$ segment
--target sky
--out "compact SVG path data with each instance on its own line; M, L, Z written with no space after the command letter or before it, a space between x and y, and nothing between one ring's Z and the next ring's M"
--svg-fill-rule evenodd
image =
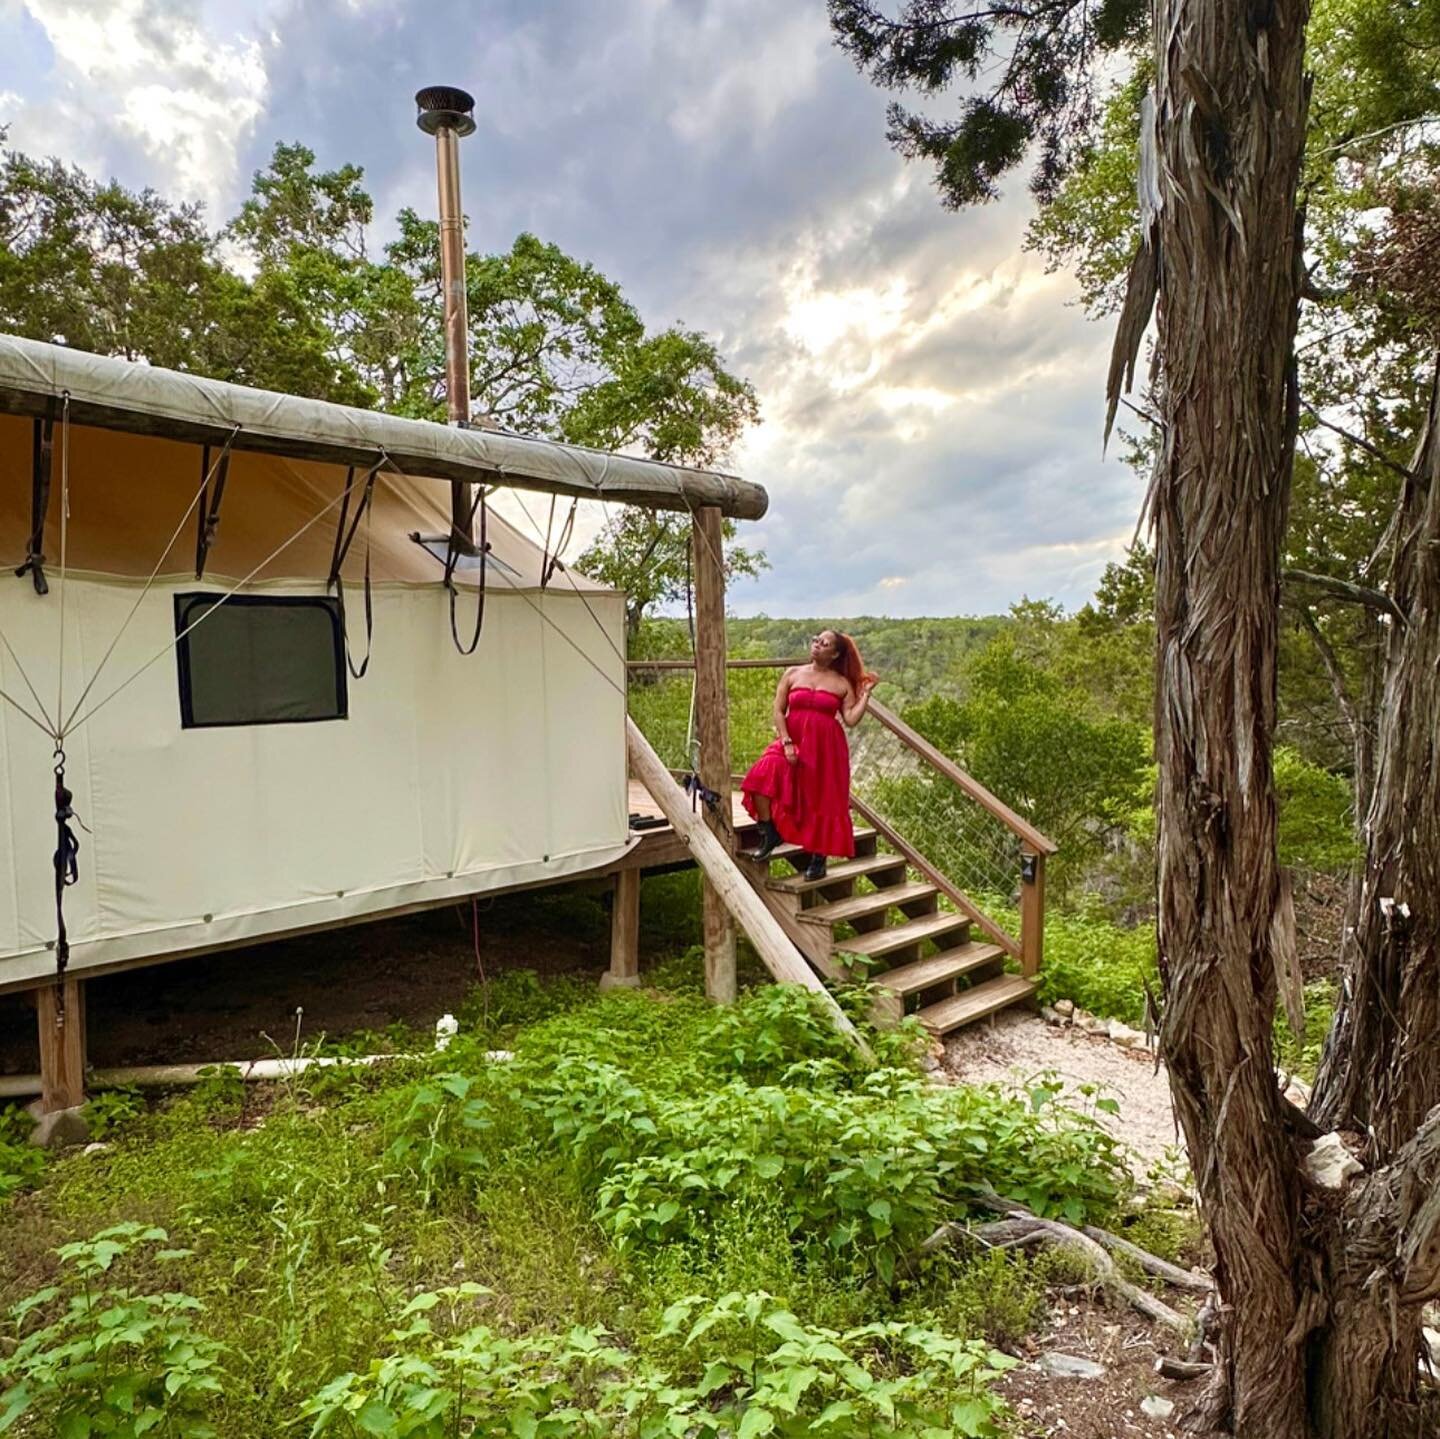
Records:
M498 251L525 229L592 263L621 285L652 329L678 323L707 332L758 392L762 418L723 465L769 490L770 513L744 537L767 552L771 570L731 589L732 612L778 616L936 615L998 613L1026 594L1078 607L1132 536L1142 484L1101 442L1109 325L1084 320L1073 279L1020 248L1033 205L1022 178L1008 180L1001 202L956 215L941 208L926 167L906 164L884 141L886 94L872 87L833 44L820 0L213 0L0 0L0 115L12 146L205 205L217 224L233 212L278 141L302 140L324 166L361 163L382 221L407 204L434 213L433 145L415 128L413 93L424 84L457 84L477 96L478 133L462 144L463 187L471 248Z

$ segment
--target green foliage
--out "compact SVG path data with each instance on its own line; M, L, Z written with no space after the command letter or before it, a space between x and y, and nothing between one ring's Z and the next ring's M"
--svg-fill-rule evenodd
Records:
M1126 928L1106 921L1093 904L1076 913L1054 912L1047 914L1040 997L1046 1004L1065 997L1092 1013L1139 1026L1144 1020L1146 982L1157 995L1159 990L1154 927L1148 925Z
M362 1374L344 1373L311 1396L301 1413L315 1422L310 1432L445 1439L454 1433L695 1439L855 1433L918 1439L941 1432L962 1436L996 1436L1002 1408L987 1385L1016 1362L975 1342L960 1341L910 1323L875 1323L844 1332L806 1325L766 1293L687 1297L669 1306L654 1339L670 1351L667 1365L626 1352L603 1328L574 1327L565 1334L536 1332L511 1340L487 1325L435 1328L430 1316L456 1310L460 1302L486 1295L478 1284L416 1295L402 1313L409 1322L390 1336L392 1351Z
M982 1335L990 1342L1010 1349L1034 1330L1043 1319L1045 1310L1044 1282L1025 1255L993 1248L967 1260L948 1258L942 1262L944 1277L937 1317L947 1331Z
M1148 744L1144 731L1129 721L1106 717L1088 694L1023 652L1023 636L1011 631L994 639L972 662L967 671L969 695L962 701L939 695L904 712L906 720L1061 847L1063 862L1071 867L1100 852L1108 836L1121 828L1146 795ZM924 836L910 836L924 849Z
M204 1067L192 1092L192 1100L196 1107L207 1114L228 1114L240 1110L244 1104L245 1086L239 1069L231 1064Z
M145 1111L146 1105L143 1097L137 1089L122 1086L97 1092L88 1099L82 1111L92 1139L103 1141L114 1137Z
M29 1143L28 1138L34 1122L19 1105L0 1104L0 1209L14 1195L28 1189L38 1182L45 1165L45 1151Z
M12 1333L0 1354L0 1434L26 1418L65 1439L83 1439L92 1434L134 1439L146 1434L184 1439L203 1439L215 1432L206 1420L223 1388L225 1349L194 1327L203 1305L184 1291L144 1294L109 1281L115 1266L141 1250L159 1264L186 1258L187 1250L153 1250L169 1238L164 1230L127 1221L102 1231L90 1239L61 1246L57 1252L63 1266L60 1282L34 1291L9 1309Z
M889 138L905 157L931 160L943 202L953 209L995 199L997 179L1038 150L1030 186L1043 201L1054 196L1089 128L1097 79L1107 54L1130 49L1145 33L1148 9L1134 0L1077 0L1046 11L931 0L901 0L892 14L871 0L830 0L829 11L837 42L878 85L891 90L912 89L928 99L952 87L962 95L956 120L936 120L933 102L921 114L892 103L888 110Z
M1032 1104L992 1089L944 1089L922 1083L908 1062L906 1035L872 1035L883 1065L866 1067L800 992L767 985L718 1010L699 993L597 995L528 978L491 984L491 1023L479 1006L445 1053L364 1070L366 1082L320 1091L302 1082L255 1093L264 1124L236 1121L230 1075L131 1118L103 1157L60 1158L21 1217L30 1235L103 1233L73 1253L76 1264L129 1266L93 1311L123 1310L140 1346L123 1357L142 1398L177 1374L173 1433L192 1421L229 1437L297 1431L422 1434L463 1432L617 1434L686 1433L897 1433L993 1433L998 1411L988 1387L997 1367L962 1309L945 1309L951 1261L916 1261L918 1243L940 1222L985 1210L998 1192L1050 1214L1108 1219L1129 1184L1112 1142L1087 1114L1060 1107L1043 1084ZM97 1296L101 1279L68 1270L0 1354L13 1366L24 1339L26 1365L88 1333L67 1307L72 1281ZM68 1370L45 1392L12 1367L5 1385L26 1382L27 1425L77 1403L82 1375ZM996 1332L1020 1313L1019 1292L994 1298ZM187 1247L161 1261L159 1223ZM502 1028L512 1061L486 1058ZM527 1003L549 1015L535 1024L514 1023Z
M1343 779L1305 760L1296 750L1281 746L1274 752L1274 775L1279 811L1277 844L1281 864L1319 871L1344 871L1363 856L1354 831L1352 789Z
M1334 981L1322 979L1307 984L1304 989L1304 1013L1305 1021L1303 1038L1295 1036L1283 1015L1277 1015L1275 1025L1275 1044L1277 1064L1312 1081L1326 1040L1334 1019L1337 999Z

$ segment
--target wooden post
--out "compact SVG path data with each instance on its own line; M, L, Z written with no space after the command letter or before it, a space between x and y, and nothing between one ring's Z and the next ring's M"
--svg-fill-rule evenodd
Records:
M720 795L717 814L705 813L706 822L713 834L730 849L731 791L722 517L719 507L703 506L696 511L692 529L695 620L696 731L699 744L699 777L704 786ZM733 1003L737 997L736 934L723 899L708 879L702 881L702 891L706 994L713 1003Z
M631 771L644 785L679 836L689 847L696 864L711 882L773 976L782 983L794 983L815 992L835 1029L847 1037L867 1059L874 1059L871 1050L771 914L728 851L691 810L690 800L636 725L627 716L626 731Z
M56 985L49 983L35 992L42 1086L41 1113L73 1108L84 1103L86 1043L85 1030L85 995L83 981L67 977L63 982L63 1023L57 1023Z
M600 989L635 988L640 984L638 962L641 871L633 868L619 871L615 878L615 886L612 898L610 968L600 981Z
M1020 935L1022 975L1029 980L1035 978L1040 971L1043 955L1045 892L1045 854L1024 850L1021 857L1022 870Z

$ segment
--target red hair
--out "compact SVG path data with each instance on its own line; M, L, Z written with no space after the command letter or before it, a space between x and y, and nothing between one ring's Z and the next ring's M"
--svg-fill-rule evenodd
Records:
M844 675L858 695L862 685L867 680L874 681L877 677L865 669L858 647L853 639L847 634L832 630L837 642L837 652L832 668Z

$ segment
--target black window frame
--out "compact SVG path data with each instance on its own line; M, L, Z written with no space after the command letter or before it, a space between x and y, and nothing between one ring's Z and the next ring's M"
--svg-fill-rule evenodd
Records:
M346 659L343 607L336 596L256 595L226 595L222 592L188 591L174 594L177 672L182 729L247 728L325 723L348 720L348 667ZM331 620L332 656L336 680L337 712L310 716L252 719L196 720L194 713L189 631L200 621L193 611L199 602L209 602L207 612L222 604L226 607L307 608L322 610Z

